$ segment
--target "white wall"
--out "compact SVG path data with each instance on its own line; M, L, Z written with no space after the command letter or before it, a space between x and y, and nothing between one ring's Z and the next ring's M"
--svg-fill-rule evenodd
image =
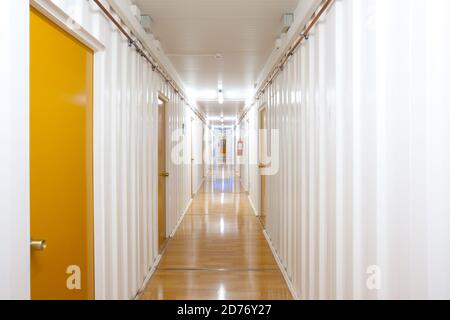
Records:
M158 256L157 239L157 182L158 178L157 159L157 100L159 92L169 99L166 112L167 128L167 170L170 174L167 183L167 235L171 234L190 200L190 168L188 151L182 154L186 157L182 163L172 162L172 150L180 142L172 133L182 131L183 124L187 129L190 121L190 112L186 105L141 56L129 47L124 37L114 30L103 15L88 8L87 4L77 4L85 6L84 25L105 44L106 50L96 56L96 91L103 94L96 100L94 121L96 129L95 136L95 180L96 250L96 296L100 299L129 299L135 295ZM183 149L190 150L188 131L184 130Z
M167 182L167 235L172 233L190 200L190 145L187 136L182 140L184 160L179 163L171 161L171 151L179 142L172 139L172 132L182 131L183 125L188 128L192 112L174 91L128 43L92 1L66 0L36 0L32 3L48 10L60 26L81 26L74 31L67 29L96 50L94 77L94 173L95 227L95 291L97 299L130 299L136 295L158 256L157 237L157 102L158 94L162 93L169 99L167 114L167 153L169 178ZM1 202L1 251L0 298L29 298L29 225L28 90L29 2L9 0L3 3L0 15L2 71L0 75L2 100L1 134L2 144L0 185L2 193Z
M194 159L192 171L192 179L193 193L196 193L201 186L204 176L204 167L203 152L204 144L206 144L206 140L203 144L205 125L194 113L191 114L194 119L191 123L193 125L192 130L192 155L191 159Z
M248 122L247 127L248 132L247 136L248 144L248 165L247 163L248 171L248 188L250 201L257 214L261 213L260 212L260 184L258 150L258 135L259 129L258 112L258 108L252 108L247 115Z
M249 133L248 126L249 121L248 116L242 120L238 126L239 138L237 139L242 139L243 145L244 143L243 150L243 156L238 158L240 165L240 180L243 187L246 191L249 191L250 185L249 180L249 157L251 153L255 154L255 152L250 152L250 147L255 147L254 143L252 146L249 142Z
M257 108L267 102L269 127L280 130L280 169L277 175L268 177L266 198L267 204L267 231L298 296L304 299L335 299L344 298L369 299L450 298L450 203L447 198L450 187L450 128L447 123L450 118L450 92L447 87L450 82L450 23L447 16L450 6L447 0L365 0L339 0L312 33L310 38L293 57L248 116L252 124L257 118ZM370 290L366 284L371 266L379 267L381 284L380 290ZM250 183L252 201L257 201L259 186ZM251 181L257 181L257 173L253 170Z
M94 142L94 190L95 242L95 291L97 299L129 299L135 296L159 254L157 246L157 154L157 102L159 92L163 93L169 100L166 113L167 121L167 153L169 178L167 182L168 197L167 206L167 235L175 227L190 198L190 174L186 164L175 164L171 162L171 150L178 142L172 140L172 132L188 122L188 109L183 102L152 68L150 64L133 49L129 47L126 39L99 10L94 3L68 0L54 2L60 9L74 18L86 32L103 44L104 49L95 53ZM184 145L189 147L185 138Z
M26 299L30 298L29 285L29 244L30 240L29 225L29 133L28 127L29 107L28 81L29 57L28 51L29 43L29 6L27 1L8 0L2 1L0 13L0 94L2 102L0 109L0 248L0 299Z
M210 176L211 170L211 166L213 162L213 134L211 129L208 125L204 125L204 134L203 138L204 142L203 159L204 164L203 166L204 172L203 176L206 178Z
M236 156L236 165L235 170L236 174L242 182L242 175L241 177L242 171L242 167L244 160L244 158L243 154L238 156L237 152L237 148L239 141L244 142L244 138L242 135L241 125L236 125L234 129L235 140Z

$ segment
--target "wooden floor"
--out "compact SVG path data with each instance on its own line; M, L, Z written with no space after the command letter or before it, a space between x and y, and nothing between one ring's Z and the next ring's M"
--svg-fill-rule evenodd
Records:
M275 300L292 299L289 290L265 239L261 225L255 216L248 200L247 195L241 188L238 180L234 177L232 167L221 166L215 168L198 193L175 235L168 243L158 267L144 291L139 295L139 299L146 300Z

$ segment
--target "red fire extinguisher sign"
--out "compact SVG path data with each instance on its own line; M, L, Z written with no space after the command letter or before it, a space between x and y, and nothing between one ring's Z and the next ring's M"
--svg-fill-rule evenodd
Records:
M239 156L243 156L243 152L244 144L242 140L240 139L237 144L237 155Z

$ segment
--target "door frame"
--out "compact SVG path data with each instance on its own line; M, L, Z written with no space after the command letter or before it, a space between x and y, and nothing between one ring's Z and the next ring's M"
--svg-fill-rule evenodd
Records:
M266 224L265 220L267 215L266 211L265 200L266 187L267 183L266 176L261 175L262 166L261 168L262 163L261 158L261 150L260 145L261 143L260 130L267 129L267 125L264 127L263 120L263 113L267 122L267 104L263 104L258 110L258 141L257 145L258 155L258 164L259 186L259 217L265 230Z
M246 131L246 135L247 155L247 168L246 172L247 176L247 193L250 194L251 186L251 175L250 171L251 171L250 152L249 145L250 147L250 122L248 118L247 118L245 122L246 128L245 133Z
M102 71L98 54L106 49L106 47L101 40L96 37L87 30L81 26L77 26L77 28L73 28L71 16L55 4L50 0L30 0L30 10L32 8L43 15L53 23L90 49L92 50L94 62L93 75L93 80L92 123L93 127L92 134L92 145L93 161L92 165L93 175L93 186L92 195L94 204L93 207L93 231L94 247L94 283L92 284L94 289L94 298L101 297L104 293L97 289L102 286L102 277L97 275L102 274L103 266L99 269L100 263L98 263L106 253L102 251L104 239L104 231L102 226L97 221L103 220L103 210L98 210L97 205L101 201L96 201L97 195L96 190L100 187L96 181L100 181L97 176L98 168L96 157L99 151L97 146L96 139L97 136L95 128L99 126L96 123L96 111L103 101L100 94L98 94L100 88L99 85L103 80L101 77ZM31 207L28 208L28 230L30 227ZM29 256L27 263L28 270L31 270L31 261ZM31 284L28 280L28 289L31 298ZM30 193L30 185L28 189Z
M62 10L57 6L50 0L30 0L30 6L37 10L68 33L84 44L84 45L94 51L94 65L95 63L95 55L99 52L105 50L105 46L99 39L94 36L88 31L81 26L77 26L75 29L70 23L73 19L67 13ZM94 75L94 82L95 80L95 73ZM95 91L95 85L94 88Z
M164 185L165 190L164 195L164 216L165 220L164 225L165 231L165 240L161 245L159 235L160 235L159 206L158 204L157 225L156 224L157 232L157 251L161 254L164 248L167 243L168 234L167 229L167 182L165 182ZM167 169L168 160L167 153L168 142L167 144L168 138L168 124L167 117L168 105L170 101L168 97L162 92L158 90L158 101L160 100L164 102L164 131L165 139L164 137L165 151L165 170L167 173L168 167ZM157 168L157 173L158 185L159 185L159 179L161 178L161 174L159 166L159 157L156 164ZM159 144L159 126L158 124L157 133L157 140ZM159 103L157 106L157 116L159 120ZM157 197L159 202L159 186L158 188L158 195Z
M190 157L191 155L190 162L190 170L191 174L190 175L191 177L190 182L191 194L191 198L193 198L195 194L194 187L194 175L193 177L194 169L194 164L195 160L194 155L193 141L194 131L194 124L195 120L194 117L190 117Z
M238 177L238 173L237 158L237 145L238 141L236 137L237 137L237 126L234 126L233 129L233 136L232 134L233 140L233 175L237 177Z

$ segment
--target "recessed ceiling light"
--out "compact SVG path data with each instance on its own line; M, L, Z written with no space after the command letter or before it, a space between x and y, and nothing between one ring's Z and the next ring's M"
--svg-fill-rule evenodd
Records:
M223 90L221 89L219 89L218 94L218 100L219 104L224 104L224 97Z

